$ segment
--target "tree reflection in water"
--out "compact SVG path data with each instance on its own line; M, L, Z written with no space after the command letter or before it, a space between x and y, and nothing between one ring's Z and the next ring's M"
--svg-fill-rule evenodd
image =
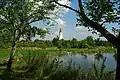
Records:
M84 57L84 59L87 59L87 55L86 54L82 54L80 55Z
M104 58L103 54L97 53L99 54L96 54L94 55L96 60L100 61L101 60Z
M113 56L113 57L115 60L116 62L117 60L117 55L116 52Z

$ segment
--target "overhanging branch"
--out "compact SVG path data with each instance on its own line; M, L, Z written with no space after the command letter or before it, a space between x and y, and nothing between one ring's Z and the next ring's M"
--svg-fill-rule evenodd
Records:
M71 7L61 4L54 0L53 0L55 3L59 5L69 9L79 14L85 22L87 24L91 27L94 28L99 32L109 41L113 44L113 45L118 46L117 42L116 44L117 38L103 27L101 26L103 25L98 24L98 23L91 20L85 15L84 10L82 5L82 1L80 0L78 0L79 8L79 10L76 10Z
M82 5L82 1L80 0L78 0L79 8L79 9L81 13L81 15L80 15L85 22L86 23L91 27L94 28L99 32L109 41L114 45L117 46L119 44L116 43L117 39L117 38L103 27L101 26L103 25L98 24L98 23L91 20L85 15L84 10Z
M79 14L81 13L77 10L71 7L61 4L54 0L52 1L59 5L69 9Z

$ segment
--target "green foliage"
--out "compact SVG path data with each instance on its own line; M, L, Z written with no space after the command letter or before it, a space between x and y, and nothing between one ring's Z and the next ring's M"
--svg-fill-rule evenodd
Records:
M53 45L57 46L58 44L58 42L59 38L53 38L52 42L53 44Z
M78 48L78 43L77 39L73 38L71 41L71 48Z
M82 40L80 43L80 48L88 48L90 46L87 44L87 40Z
M11 35L12 37L12 35L9 30L8 30L4 28L2 29L0 29L0 48L8 48L12 45L10 44L12 40L12 39Z
M55 58L51 59L49 55L45 55L39 56L38 55L34 56L28 55L30 56L23 56L21 62L22 63L16 63L16 65L14 69L16 71L10 72L2 72L0 75L1 79L4 80L14 80L12 79L17 80L115 80L115 73L113 72L105 72L105 67L103 67L104 65L105 60L103 60L103 64L101 65L100 69L96 68L98 67L94 65L93 70L92 72L87 72L83 70L83 69L79 67L80 68L76 68L72 67L71 61L68 66L63 67L62 61L59 60L59 58ZM5 77L6 76L8 77Z
M113 47L113 46L110 42L106 41L99 40L101 39L99 38L98 38L94 40L96 46L109 46Z
M88 17L89 15L91 19L92 18L93 21L99 22L103 21L103 19L107 21L105 22L110 22L114 20L115 15L114 14L114 10L111 8L115 6L115 5L114 1L113 3L109 1L103 0L98 0L96 1L89 1L87 2L86 0L85 5L86 7L84 8L86 8L88 12Z
M89 36L85 39L87 40L87 44L91 46L95 46L95 43L92 36Z
M119 11L119 6L120 8L119 1L120 0L111 0L113 1L105 0L87 0L85 1L83 0L83 5L85 12L88 18L89 17L92 21L97 22L101 22L102 24L107 23L119 23L118 20L119 20L119 16L116 16L120 14ZM80 23L80 25L84 25L85 26L90 27L92 26L87 26L89 25L88 24L84 22L83 18L79 15L78 22L78 26Z
M47 47L53 47L53 43L51 41L47 40L46 39L45 43Z
M112 47L114 46L107 41L104 41L100 40L100 38L93 40L92 36L88 36L87 38L86 36L86 39L79 41L77 39L69 40L58 40L58 38L54 38L52 41L48 40L41 40L37 39L33 41L28 41L30 40L25 41L27 40L22 40L18 42L17 46L18 48L23 47L36 47L46 49L44 48L51 47L56 47L65 49L70 48L80 48L78 49L83 48L92 48L97 46L101 46ZM3 38L1 38L0 48L10 48L11 46L11 42L10 44L7 40L3 40L4 36ZM8 38L7 36L6 38Z
M40 35L40 38L44 38L44 36L45 36L47 32L48 34L48 29L45 30L41 29L38 28L34 26L33 28L31 25L31 23L33 23L37 21L41 21L41 20L47 23L48 25L48 21L49 23L51 19L47 16L51 13L48 12L54 10L54 8L57 6L49 1L51 0L36 0L38 1L34 0L32 1L26 0L28 1L22 0L4 0L6 1L1 0L0 3L1 4L0 11L0 25L1 23L0 27L0 31L1 31L3 35L5 33L6 34L11 38L7 40L18 41L19 41L20 37L22 37L29 41L32 39L30 38L37 36L35 35ZM6 30L9 32L4 31L4 33L3 32L3 30ZM40 2L43 4L38 4Z

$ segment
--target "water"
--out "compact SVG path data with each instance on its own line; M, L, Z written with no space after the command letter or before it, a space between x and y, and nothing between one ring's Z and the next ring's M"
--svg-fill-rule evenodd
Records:
M106 53L104 54L97 55L95 54L83 54L85 55L77 54L66 54L60 57L60 60L63 61L63 62L65 66L69 66L71 64L72 67L78 68L79 66L84 69L87 69L88 70L93 68L93 64L94 64L98 67L96 68L100 68L101 64L102 66L103 60L106 56L105 64L104 62L105 66L105 69L108 70L112 70L116 69L116 61L113 55L115 54L113 53Z

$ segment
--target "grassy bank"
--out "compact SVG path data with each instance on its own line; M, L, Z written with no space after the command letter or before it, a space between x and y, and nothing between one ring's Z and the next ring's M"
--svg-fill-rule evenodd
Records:
M116 49L111 47L93 47L95 48L87 49L89 48L77 49L63 49L62 51L70 52L75 53L79 53L77 54L82 53L89 53L87 54L94 53L116 53Z
M28 55L30 54L31 55L36 55L40 54L38 55L47 54L52 54L52 55L60 53L63 54L69 53L76 54L77 53L78 54L89 53L87 54L96 53L116 53L116 49L111 47L94 47L96 48L87 49L89 48L77 49L78 48L74 49L64 49L50 48L43 49L37 50L36 49L34 50L20 49L19 48L16 52L16 56L17 54ZM8 58L10 54L10 49L8 50L9 49L3 50L5 49L1 50L0 51L0 60Z

